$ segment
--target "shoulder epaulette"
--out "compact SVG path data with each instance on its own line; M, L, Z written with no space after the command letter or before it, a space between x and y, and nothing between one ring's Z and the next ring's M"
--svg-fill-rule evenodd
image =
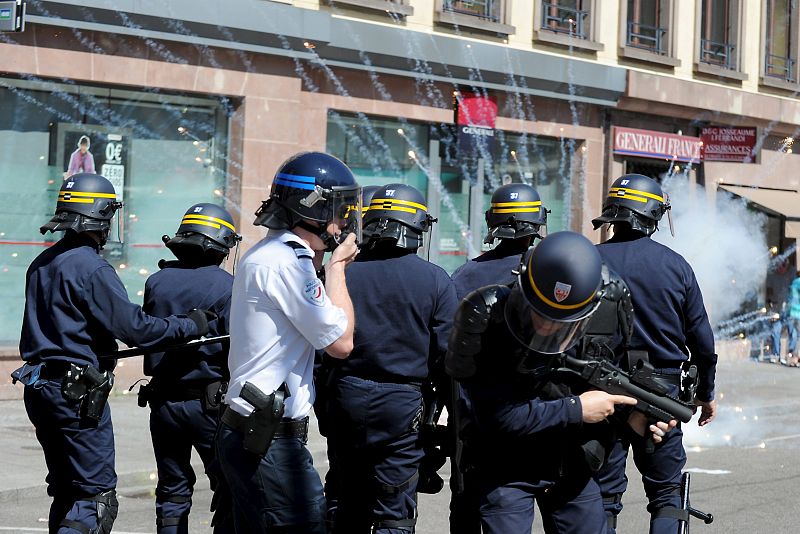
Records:
M304 245L294 241L287 241L283 243L285 244L294 250L295 254L299 258L313 259L313 256Z

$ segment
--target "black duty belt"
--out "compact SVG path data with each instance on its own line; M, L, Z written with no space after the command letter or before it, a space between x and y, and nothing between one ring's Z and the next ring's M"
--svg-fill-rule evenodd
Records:
M302 419L295 420L291 419L283 419L279 424L273 439L288 438L299 438L304 440L307 438L309 422L309 416ZM249 416L244 416L227 406L221 417L222 422L234 430L244 433L249 426L247 420Z
M63 360L52 360L44 362L40 372L40 378L44 380L61 380L67 373L70 369L71 362Z
M221 380L211 381L206 383L189 386L179 383L171 386L164 381L158 381L154 380L150 384L151 389L148 393L149 398L153 401L158 402L170 401L175 402L203 399L207 395L207 391L212 384L216 384L217 390L221 384Z

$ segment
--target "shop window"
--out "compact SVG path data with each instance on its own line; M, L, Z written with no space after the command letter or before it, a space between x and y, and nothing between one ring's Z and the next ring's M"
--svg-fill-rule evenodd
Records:
M4 79L0 93L0 195L4 200L0 216L0 299L4 304L0 311L0 346L18 345L24 302L25 273L32 260L55 240L60 239L62 233L41 235L38 228L53 215L58 191L68 170L68 162L81 136L88 136L98 174L104 172L121 187L124 204L124 218L118 220L123 233L123 244L109 242L102 253L118 272L132 300L141 302L146 277L158 269L158 259L171 257L160 240L161 235L174 233L185 210L196 202L211 202L223 205L226 181L227 119L214 99L181 97L154 91L147 93L61 83ZM108 159L119 149L120 161Z
M438 219L433 232L425 237L436 241L432 244L427 242L421 254L450 272L465 262L471 253L479 253L481 239L473 239L472 246L467 242L470 220L475 226L472 231L485 236L484 214L494 190L506 183L527 183L536 188L550 213L548 217L548 232L568 229L574 144L567 140L496 130L495 139L483 168L483 190L477 192L482 198L470 198L476 193L474 185L477 171L476 160L460 158L452 151L446 149L429 154L432 141L447 145L455 142L443 125L418 123L402 119L347 115L332 110L328 116L327 135L327 151L343 160L353 171L360 185L384 185L388 183L402 183L414 186L429 200L429 212Z
M764 75L762 82L772 86L771 82L779 82L777 86L781 87L780 81L791 84L797 83L797 56L798 30L796 0L766 0L765 5L765 28L764 39L765 43L764 62Z
M594 26L593 22L599 5L595 0L543 0L535 11L534 36L535 40L572 47L591 50L602 50L603 46L594 40Z
M569 191L572 180L572 151L577 147L567 140L502 131L498 133L498 145L495 150L495 159L494 163L495 175L498 183L526 183L534 187L540 195L544 206L551 211L548 215L548 233L569 229L567 222L570 206Z
M483 32L504 35L514 34L515 28L507 23L507 0L437 0L436 22L466 28Z
M698 4L700 19L700 30L698 64L698 71L741 80L747 78L739 72L741 23L740 4L738 0L703 0Z

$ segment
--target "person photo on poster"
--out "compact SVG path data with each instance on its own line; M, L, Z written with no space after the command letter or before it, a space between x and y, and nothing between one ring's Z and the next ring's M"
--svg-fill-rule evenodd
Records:
M82 135L79 140L77 149L71 153L68 169L64 174L65 179L77 173L89 173L96 174L94 159L92 154L89 150L90 144L90 139L87 135Z

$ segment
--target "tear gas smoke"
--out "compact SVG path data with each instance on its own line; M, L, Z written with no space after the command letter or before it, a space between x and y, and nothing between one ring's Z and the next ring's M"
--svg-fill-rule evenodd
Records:
M725 319L740 310L748 301L756 300L764 282L770 259L764 229L766 217L748 210L745 201L722 191L717 192L712 207L703 186L691 184L686 176L682 174L666 177L662 186L669 195L676 234L674 238L669 234L665 219L660 222L660 230L653 235L654 239L681 254L693 268L703 295L706 308L713 324Z

